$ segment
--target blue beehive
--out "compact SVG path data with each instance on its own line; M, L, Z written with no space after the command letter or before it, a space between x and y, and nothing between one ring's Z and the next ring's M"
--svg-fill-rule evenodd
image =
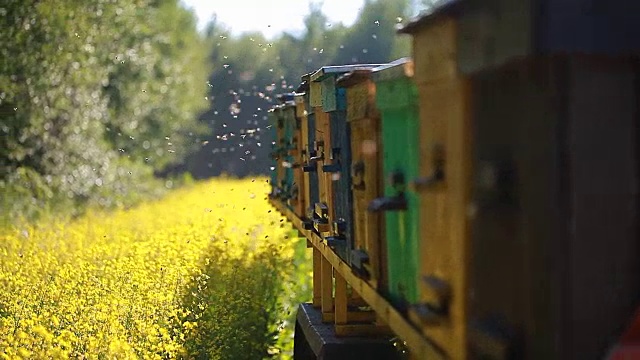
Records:
M315 116L313 107L310 104L309 82L310 74L302 75L302 83L296 92L304 94L304 103L307 114L306 118L308 133L307 131L306 147L303 151L302 157L303 161L302 163L303 171L307 174L309 183L308 190L306 197L308 200L304 222L303 222L305 229L309 230L313 229L314 207L319 200L317 163L314 161L315 153L314 147L315 137Z
M331 236L326 237L328 245L333 248L340 257L347 262L351 264L350 253L354 249L353 228L353 204L351 186L351 176L350 171L351 163L350 125L347 120L346 107L346 89L336 86L336 81L339 76L351 71L371 69L380 65L361 64L363 65L331 66L323 67L312 74L309 79L320 91L319 96L314 96L312 91L312 97L320 100L321 110L329 116L330 144L324 144L325 152L323 166L318 170L325 174L330 174L331 183L327 184L332 198L329 202L329 217L332 221Z

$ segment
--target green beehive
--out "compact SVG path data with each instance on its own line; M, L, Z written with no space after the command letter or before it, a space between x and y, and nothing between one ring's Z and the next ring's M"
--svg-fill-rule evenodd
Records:
M387 253L388 293L393 303L402 307L418 301L418 291L417 286L419 250L418 242L419 206L418 195L407 187L407 183L418 176L418 151L419 117L417 88L412 79L413 73L413 65L410 59L401 59L375 69L372 78L376 85L376 104L381 114L382 124L384 195L371 202L368 210L384 212Z
M271 163L270 170L271 168L270 179L272 188L271 192L271 196L277 198L281 198L283 194L283 185L285 181L285 174L283 164L285 152L283 146L285 135L285 128L281 110L279 106L273 106L268 112L269 121L274 135L274 142L271 146L272 150L270 154Z
M297 149L295 132L297 127L297 121L295 113L296 110L293 93L279 94L277 99L282 103L278 107L283 124L283 129L281 142L282 158L283 160L281 164L284 172L284 176L281 180L281 186L283 190L283 198L287 203L297 197L295 186L294 171L293 166L296 162L294 154Z
M270 197L276 198L279 192L278 188L279 184L278 177L278 147L277 143L278 137L278 119L273 108L268 111L269 123L274 129L272 132L274 135L274 144L271 145L271 150L269 153L269 182L271 186L271 190Z

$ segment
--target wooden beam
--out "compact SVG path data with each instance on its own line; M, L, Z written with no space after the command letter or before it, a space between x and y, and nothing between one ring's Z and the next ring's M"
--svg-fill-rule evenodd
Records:
M321 309L323 316L323 322L324 320L324 314L330 313L334 312L333 285L332 266L328 259L324 255L321 259Z
M348 304L347 287L347 283L343 276L339 273L337 271L334 275L335 279L335 325L342 325L347 324L348 320L347 316Z
M360 295L376 312L379 316L381 320L385 322L398 337L405 341L413 355L417 358L425 358L437 360L446 358L444 354L439 350L416 328L396 309L374 289L366 282L353 274L348 264L344 263L322 240L316 233L308 230L304 230L301 220L290 210L276 201L271 201L271 204L288 218L293 224L298 229L311 241L315 248L320 251L324 259L333 265L334 269L341 274L352 288L357 291Z
M313 294L312 305L318 309L321 305L321 279L322 275L321 270L322 255L320 251L315 247L313 247L313 271L312 288Z

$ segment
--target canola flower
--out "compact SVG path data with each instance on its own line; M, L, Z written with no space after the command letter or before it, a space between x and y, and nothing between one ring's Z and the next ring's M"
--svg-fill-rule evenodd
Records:
M296 237L284 220L265 200L268 185L263 178L252 180L216 179L176 190L160 201L144 204L134 209L108 213L94 212L65 223L45 222L0 230L0 359L159 359L174 358L253 359L269 356L287 357L291 348L291 322L296 303L305 300L309 292L309 269L303 242Z

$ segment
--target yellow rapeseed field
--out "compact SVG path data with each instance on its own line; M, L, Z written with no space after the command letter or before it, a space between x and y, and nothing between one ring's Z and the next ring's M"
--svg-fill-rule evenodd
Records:
M48 358L123 359L207 358L212 359L257 359L268 356L286 357L291 348L291 321L296 303L306 297L309 291L309 269L303 242L295 237L283 217L270 207L265 199L268 186L264 178L241 180L219 179L196 184L172 192L162 200L144 204L134 209L107 213L93 212L75 220L62 223L46 222L0 230L0 359L43 359Z

